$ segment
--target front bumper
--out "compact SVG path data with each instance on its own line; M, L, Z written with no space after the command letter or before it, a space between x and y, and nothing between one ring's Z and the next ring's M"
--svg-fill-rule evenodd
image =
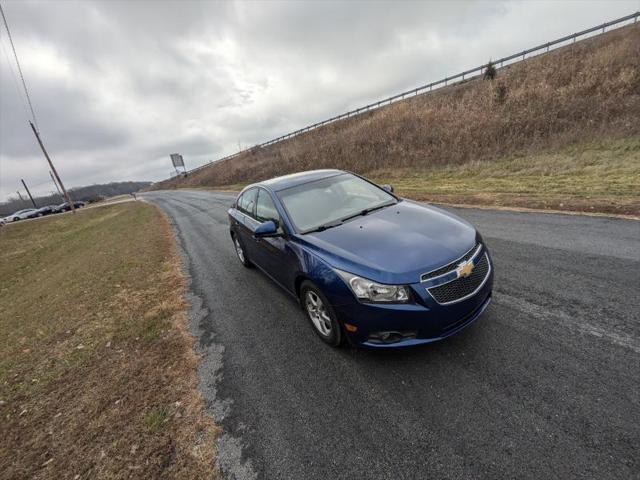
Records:
M346 305L332 306L341 321L357 328L355 332L345 331L352 344L376 348L394 348L429 343L441 340L459 332L479 318L488 306L491 300L493 284L493 271L491 270L481 288L471 296L459 302L443 305L437 303L429 293L423 283L411 284L415 301L407 304L381 304L354 302ZM388 341L382 340L378 333L386 334L391 331L395 337Z

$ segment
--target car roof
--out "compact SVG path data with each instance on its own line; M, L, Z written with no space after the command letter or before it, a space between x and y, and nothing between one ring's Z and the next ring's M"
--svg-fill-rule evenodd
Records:
M264 186L274 191L277 191L292 187L313 181L346 173L345 171L334 169L320 169L295 173L274 178L253 184L247 187Z

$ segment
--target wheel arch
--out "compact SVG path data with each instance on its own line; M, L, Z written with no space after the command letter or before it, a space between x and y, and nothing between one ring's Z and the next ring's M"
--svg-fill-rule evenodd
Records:
M304 281L307 280L315 284L311 278L306 274L302 273L300 273L295 277L294 284L294 289L295 295L301 305L300 292L301 286Z

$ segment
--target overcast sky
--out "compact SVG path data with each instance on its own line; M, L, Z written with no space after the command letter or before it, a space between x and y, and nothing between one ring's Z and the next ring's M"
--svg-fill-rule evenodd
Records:
M169 152L181 152L189 168L309 124L391 94L429 82L487 61L639 10L640 1L458 2L264 2L44 1L38 2L1 0L30 91L42 137L67 187L121 180L161 180L170 174ZM14 66L6 32L2 31L0 90L0 202L16 191L23 177L37 194L56 189L49 180L48 167L27 124L29 117L13 75Z

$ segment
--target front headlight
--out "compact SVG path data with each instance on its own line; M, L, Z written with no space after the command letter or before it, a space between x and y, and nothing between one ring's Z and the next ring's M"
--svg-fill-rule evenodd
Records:
M407 287L399 285L388 285L382 284L357 276L353 274L336 269L335 271L341 276L349 286L357 298L365 301L385 303L405 303L409 301L409 293Z

